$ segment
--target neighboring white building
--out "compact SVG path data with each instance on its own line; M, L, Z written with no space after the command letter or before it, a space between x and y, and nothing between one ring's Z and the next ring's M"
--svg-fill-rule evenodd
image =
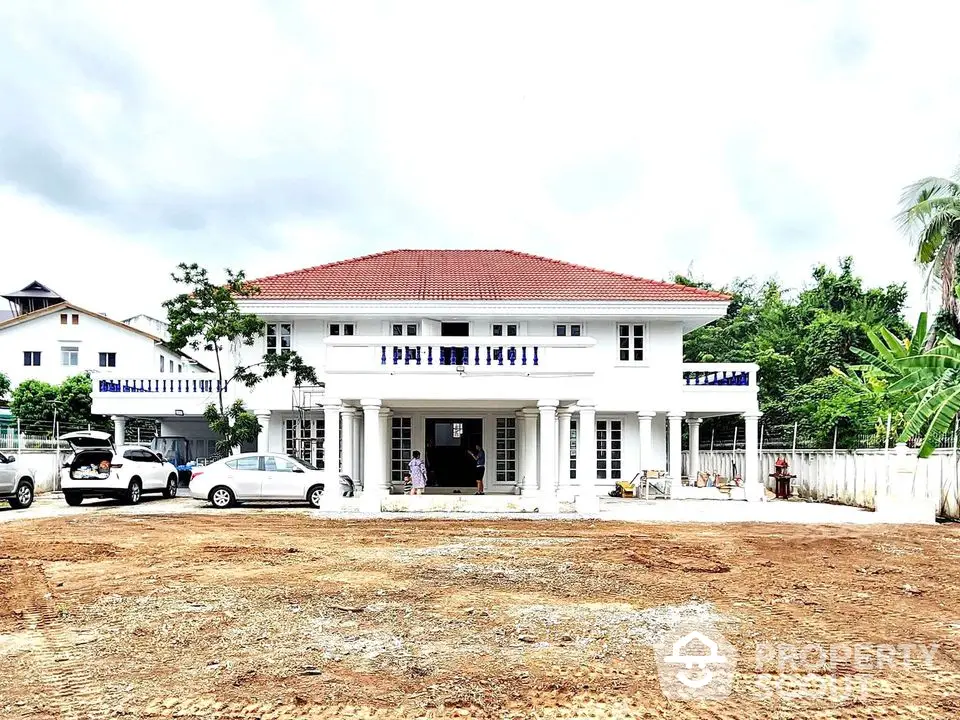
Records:
M631 479L642 469L666 469L679 475L683 423L688 423L696 448L702 417L733 414L745 417L746 496L759 499L757 367L751 364L683 364L683 334L725 315L729 299L719 293L629 276L511 251L457 250L397 250L256 280L260 295L239 300L240 307L265 319L266 333L254 347L242 348L239 362L255 362L265 353L291 348L316 368L324 387L294 387L291 378L266 380L253 390L227 387L227 399L240 398L261 420L260 450L296 453L320 465L330 462L330 448L337 448L342 471L363 478L368 493L385 493L400 485L412 449L424 451L439 485L470 487L467 445L478 441L486 450L486 492L595 500L619 479ZM216 395L215 380L208 393L186 392L156 374L130 376L119 370L109 375L116 382L95 387L93 411L99 414L159 417L166 435L207 436L200 414ZM144 391L123 392L133 384Z
M100 379L113 374L147 374L170 378L209 372L207 368L189 357L166 346L163 339L67 302L61 302L35 311L19 315L0 323L0 370L10 378L13 388L24 380L33 379L58 384L68 377L85 372L90 373L96 387Z
M160 338L164 341L168 341L170 336L168 323L145 314L140 314L122 321L124 324Z

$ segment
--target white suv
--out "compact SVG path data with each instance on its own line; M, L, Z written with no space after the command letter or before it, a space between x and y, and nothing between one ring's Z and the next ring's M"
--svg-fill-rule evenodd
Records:
M148 448L141 446L113 446L110 434L98 431L79 431L60 436L71 444L75 454L61 480L61 487L67 504L73 506L80 505L85 497L107 497L123 499L133 504L139 503L144 493L161 493L168 498L176 496L178 484L176 468Z

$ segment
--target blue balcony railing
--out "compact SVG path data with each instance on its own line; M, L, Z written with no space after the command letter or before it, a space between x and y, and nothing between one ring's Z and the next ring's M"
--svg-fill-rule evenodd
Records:
M515 345L496 346L492 345L420 346L395 346L381 345L381 365L472 366L540 366L539 346Z
M688 386L751 386L751 372L744 370L684 370L683 375L684 384Z
M172 379L141 379L99 380L98 389L99 393L155 393L178 394L209 394L221 391L221 381L210 379L180 378Z

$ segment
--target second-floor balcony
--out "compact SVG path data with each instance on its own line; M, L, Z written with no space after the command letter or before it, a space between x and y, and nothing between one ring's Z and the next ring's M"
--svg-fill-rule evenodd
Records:
M411 403L474 400L527 402L543 397L595 399L600 405L662 411L680 409L693 414L721 414L757 408L757 365L748 363L697 363L625 368L602 362L603 354L592 338L514 337L468 338L428 337L345 337L326 339L326 361L317 363L317 370L330 396L346 398L370 397ZM208 404L217 402L220 389L216 377L200 375L162 378L97 377L93 389L94 413L152 417L201 415ZM233 382L224 393L224 402L242 399L250 409L280 410L292 408L291 394L296 394L292 378L274 377L250 390Z
M407 373L452 374L465 371L474 374L559 376L593 375L596 370L595 339L587 337L532 337L528 336L464 337L354 337L327 337L325 372L329 374L348 373Z

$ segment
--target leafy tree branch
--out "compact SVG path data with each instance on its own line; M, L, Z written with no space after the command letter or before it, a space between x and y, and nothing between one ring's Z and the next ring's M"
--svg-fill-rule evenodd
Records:
M242 311L236 300L257 296L261 290L246 280L245 272L226 269L226 283L212 283L207 270L195 264L181 263L171 277L176 283L185 287L185 291L164 303L170 328L169 345L178 351L188 347L196 351L203 350L214 354L217 377L217 403L208 407L205 416L212 430L221 437L221 452L255 439L260 427L255 417L244 409L240 400L227 406L225 396L228 388L234 381L252 389L264 379L292 375L295 384L317 383L316 371L294 351L268 352L255 362L234 365L230 351L244 347L252 347L265 333L265 322L255 314Z

